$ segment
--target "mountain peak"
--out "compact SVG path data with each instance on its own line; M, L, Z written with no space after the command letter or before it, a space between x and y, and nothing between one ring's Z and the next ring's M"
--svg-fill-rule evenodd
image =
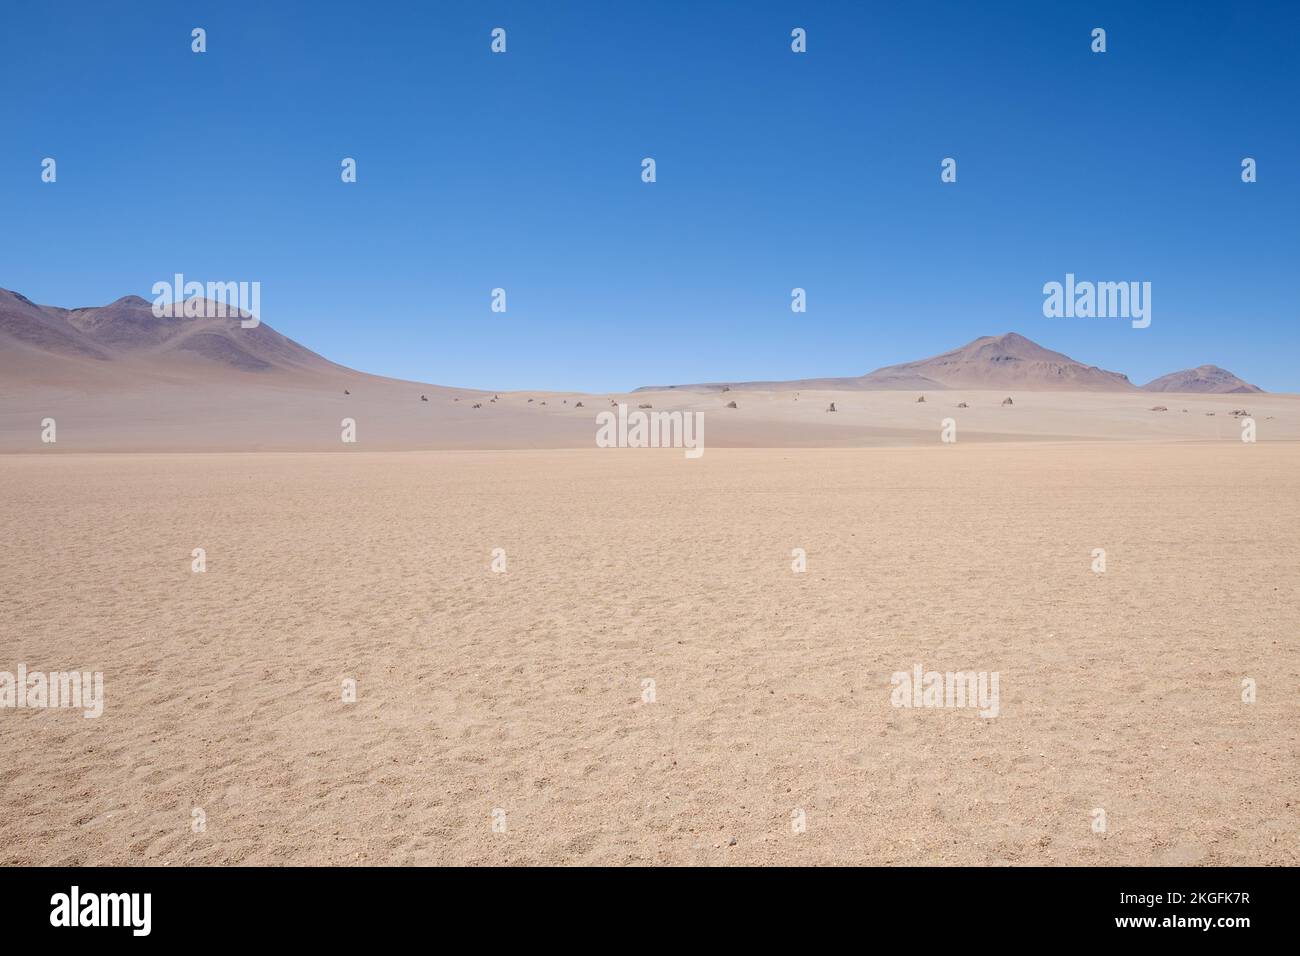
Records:
M32 301L22 294L15 291L3 288L0 288L0 295L3 295L11 297L29 305L36 305Z
M983 355L995 355L1027 359L1046 359L1053 358L1069 361L1068 357L1045 348L1017 332L1007 332L996 336L983 336L972 341L948 354Z
M1024 390L1125 391L1136 389L1126 375L1082 364L1063 354L1046 348L1017 332L1010 331L998 335L982 336L958 348L926 359L884 367L858 377L816 378L783 381L721 382L671 386L641 386L645 389L670 387L715 390L726 388L761 389L835 389L940 390L948 388L988 389L1018 388Z
M1016 346L1026 344L1037 347L1035 342L1016 332L1013 331L994 336L987 336L974 340L976 342L990 340L997 343L1012 346Z
M1178 371L1160 377L1142 386L1143 391L1160 392L1178 392L1212 394L1247 393L1261 393L1262 389L1241 379L1234 374L1216 365L1206 364L1195 368Z
M68 309L36 305L18 293L0 289L0 354L12 347L23 351L23 367L39 378L38 353L44 364L90 359L101 362L128 361L136 367L170 373L178 364L198 362L211 368L247 372L292 372L334 370L338 367L264 324L244 329L236 310L227 310L225 318L215 309L204 308L201 315L175 318L155 315L150 301L138 295L128 295L102 306Z
M861 378L862 387L910 388L1013 388L1093 391L1098 390L1129 390L1134 387L1125 375L1082 364L1061 353L1049 350L1016 332L1008 332L1000 335L980 337L958 348L927 359L881 368Z

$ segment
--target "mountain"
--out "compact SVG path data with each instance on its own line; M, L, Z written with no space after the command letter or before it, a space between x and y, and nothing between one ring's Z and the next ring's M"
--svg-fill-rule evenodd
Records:
M1082 364L1061 353L1049 350L1016 333L981 337L959 348L926 359L884 367L859 377L808 379L777 382L716 383L674 387L701 389L868 389L917 390L1018 388L1024 390L1130 391L1136 388L1125 375Z
M863 387L890 388L912 388L916 387L977 389L998 388L1046 389L1080 391L1126 391L1136 388L1125 375L1082 364L1061 353L1049 350L1016 333L981 337L957 349L926 359L882 368L862 377Z
M149 300L129 295L104 306L69 309L35 304L17 292L0 289L0 373L7 382L112 387L156 381L228 381L238 383L328 379L365 375L331 362L264 324L245 329L236 315L223 318L156 317ZM1015 333L979 338L961 347L927 359L887 366L858 377L667 386L695 390L792 390L809 389L886 390L995 389L1086 391L1134 391L1135 387L1124 374L1087 366ZM1212 364L1160 377L1141 388L1153 392L1257 393L1263 390ZM639 391L665 388L651 385Z
M1215 365L1203 365L1196 368L1174 372L1160 377L1140 387L1145 391L1219 394L1242 393L1262 393L1262 389L1244 381L1232 373Z
M238 313L220 317L157 317L148 301L132 295L102 306L68 309L39 305L15 292L0 290L0 452L343 450L355 448L349 433L368 450L438 447L524 447L547 427L550 396L517 400L508 415L493 394L375 376L337 365L261 323L245 329ZM584 407L576 417L565 396L552 404L571 416L548 422L553 445L591 444L592 422ZM215 304L192 299L192 312L217 313ZM57 424L57 442L43 435L46 420Z
M239 373L338 373L347 371L263 324L243 329L237 316L222 318L156 317L148 300L130 295L104 306L70 309L37 305L19 293L0 288L0 370L8 376L45 382L72 377L101 378L108 367L129 366L133 374L148 377L152 372L168 377L191 374L209 376Z

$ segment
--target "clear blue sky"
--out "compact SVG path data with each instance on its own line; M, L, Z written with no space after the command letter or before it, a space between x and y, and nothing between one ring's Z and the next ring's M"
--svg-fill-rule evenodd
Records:
M261 281L264 321L333 360L381 374L463 386L608 390L669 382L854 375L1009 330L1142 382L1168 371L1213 361L1270 390L1300 391L1300 104L1300 3L979 3L363 2L96 2L4 3L0 25L0 285L66 308L104 303L170 278ZM1124 319L1044 319L1041 286L1070 272L1083 279L1151 281L1153 325L1134 331ZM808 289L808 313L789 311L791 287ZM359 183L340 183L342 157L357 158ZM489 53L490 29L507 29L508 53ZM790 52L790 29L807 28L809 53ZM939 182L940 160L958 159L958 183ZM208 53L190 53L190 30L207 28ZM1090 53L1090 30L1107 29L1108 53ZM44 156L57 158L58 183L39 182ZM1258 160L1258 183L1240 182L1242 157ZM488 294L506 287L509 312L492 314ZM658 183L640 182L642 157L657 159Z

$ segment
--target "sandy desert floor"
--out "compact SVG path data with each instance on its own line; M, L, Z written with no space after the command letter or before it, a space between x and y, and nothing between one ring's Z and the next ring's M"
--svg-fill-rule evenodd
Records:
M931 392L872 390L694 392L679 390L605 394L526 392L476 393L360 376L350 379L233 383L227 381L75 388L0 382L0 453L323 451L497 450L595 447L597 414L620 401L634 410L644 402L655 410L703 413L706 447L847 448L938 444L944 419L953 419L960 442L1082 440L1093 441L1227 441L1241 438L1242 422L1231 413L1245 409L1254 421L1259 443L1300 440L1300 395L950 390ZM340 426L345 417L356 422L356 445L344 448ZM57 422L57 442L42 443L44 419Z
M0 710L0 864L547 863L636 864L1295 864L1300 861L1300 443L1227 441L1022 443L859 449L712 449L693 462L679 452L619 449L357 453L14 455L0 457L0 669L103 670L107 703L98 720L65 710ZM1001 713L891 707L891 673L924 669L999 671ZM207 572L191 572L192 549L206 549ZM1258 701L1242 703L1242 679L1257 681ZM791 571L793 548L807 550L807 572ZM1093 548L1107 550L1106 573L1092 573ZM494 548L505 549L506 573L491 571ZM357 702L342 701L345 679L357 681ZM1097 808L1106 811L1106 832L1092 832Z

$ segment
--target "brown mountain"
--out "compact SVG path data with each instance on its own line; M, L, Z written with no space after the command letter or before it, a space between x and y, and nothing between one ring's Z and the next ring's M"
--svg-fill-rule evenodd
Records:
M251 329L242 328L238 318L156 318L149 300L130 295L104 306L70 309L37 305L19 293L0 289L0 375L11 383L74 384L86 388L158 381L250 381L247 375L269 382L292 379L310 380L365 375L325 359L263 323ZM997 389L1100 391L1131 391L1136 387L1122 374L1085 365L1014 333L979 338L964 346L927 359L884 367L857 377L672 386L685 389L857 389L890 390ZM1219 393L1256 393L1262 390L1215 366L1207 365L1161 377L1141 388L1147 391Z
M129 295L105 306L70 309L37 305L19 293L0 289L0 371L13 378L47 382L75 379L97 380L111 367L127 366L134 377L199 375L203 377L228 373L338 373L347 371L263 324L242 329L239 318L156 318L149 300Z
M896 389L997 389L1097 391L1130 391L1136 388L1125 375L1082 364L1061 353L1049 350L1016 333L981 337L957 349L929 358L882 368L859 377L811 379L774 382L717 383L675 387L705 389Z
M981 337L964 346L928 359L882 368L863 377L864 387L915 387L912 382L931 381L934 387L976 389L1014 387L1031 390L1042 389L1085 391L1111 390L1126 391L1136 388L1125 375L1082 364L1061 353L1049 350L1016 333L1007 333L1002 335Z
M1203 365L1196 368L1174 372L1160 377L1140 387L1145 391L1219 394L1242 393L1263 393L1262 389L1244 381L1232 373L1215 365Z
M536 440L538 415L527 413L547 403L518 401L514 414L485 432L484 393L375 376L336 365L264 324L244 329L237 313L218 318L156 317L149 301L132 295L100 307L67 309L38 305L18 293L0 290L0 452L286 450L337 450L355 447L344 443L345 426L358 430L367 450L440 446L443 442L462 447L523 445ZM573 445L591 437L590 418L559 422L577 437L564 439ZM47 418L57 423L57 442L47 443L39 430Z

